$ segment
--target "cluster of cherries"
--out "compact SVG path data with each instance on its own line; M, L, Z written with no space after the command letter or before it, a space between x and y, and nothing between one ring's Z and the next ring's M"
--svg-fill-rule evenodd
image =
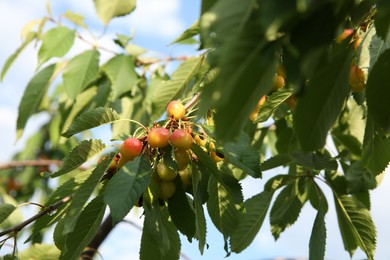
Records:
M141 155L142 152L147 152L153 159L157 153L157 160L153 160L153 169L152 176L158 185L158 198L166 201L174 195L176 191L175 179L179 174L184 189L188 190L192 184L192 169L188 166L194 156L190 149L194 141L204 148L207 142L203 133L194 134L191 125L186 117L186 108L180 101L174 100L169 103L167 107L167 111L169 118L164 127L155 124L153 128L147 130L145 135L137 138L133 137L128 138L120 145L119 152L112 162L109 168L114 173L126 163ZM167 146L172 146L173 154L173 158L176 164L175 170L164 162L164 158L161 155ZM209 142L209 149L211 158L217 162L223 160L223 155L216 151L214 143Z

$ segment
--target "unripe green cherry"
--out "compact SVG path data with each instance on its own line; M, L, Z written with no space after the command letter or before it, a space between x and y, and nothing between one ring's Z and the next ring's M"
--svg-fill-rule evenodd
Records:
M170 139L171 144L176 148L186 150L191 148L193 140L191 134L183 130L179 129L177 129L171 134Z
M165 181L169 181L173 180L177 176L177 172L176 172L172 169L167 166L164 162L159 162L156 169L158 177L162 180Z
M159 184L159 195L160 199L167 200L173 196L175 194L176 190L176 186L173 182L169 181L165 181L160 183Z
M181 171L179 171L179 175L183 184L184 187L186 188L192 185L192 171L188 168L185 169Z
M177 164L179 170L184 170L188 165L190 161L190 157L187 151L188 150L179 149L175 149L174 153L175 155L176 164Z
M177 120L184 118L186 110L184 106L180 101L174 100L168 104L167 109L168 115L173 117L176 121Z
M158 127L150 130L147 136L148 144L149 142L150 147L155 148L161 148L165 147L169 145L169 140L170 132L168 129L160 127Z

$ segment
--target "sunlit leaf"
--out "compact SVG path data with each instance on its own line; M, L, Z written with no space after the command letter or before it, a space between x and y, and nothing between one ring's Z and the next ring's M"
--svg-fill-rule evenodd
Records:
M263 122L267 120L271 117L273 113L285 100L289 98L292 94L293 93L291 89L286 89L278 91L277 91L272 94L272 95L268 96L266 100L262 106L261 106L255 122Z
M118 0L109 0L111 1L103 0L94 0L95 6L95 8L99 17L102 21L104 24L108 24L111 19L115 17L122 16L126 15L130 13L135 9L136 5L136 0L130 0L126 1Z
M89 159L103 151L106 147L102 141L98 140L94 140L84 140L80 142L80 144L75 147L69 152L68 156L64 159L62 168L56 172L51 175L52 178L57 177L64 174L69 172L77 168Z
M112 108L100 107L88 111L82 114L75 119L69 127L67 131L61 135L66 137L70 137L75 134L80 132L86 130L102 125L106 124L111 123L120 119L120 117L115 110L112 109Z
M45 244L33 244L32 246L22 251L18 254L19 259L43 259L50 260L59 259L60 255L60 251L59 250L55 245Z
M85 17L77 13L75 13L69 10L67 10L64 15L65 19L66 18L75 24L82 27L87 28L87 26L84 21Z
M1 223L10 216L15 209L16 207L14 205L10 204L3 204L1 205L0 206L0 223Z
M184 41L185 40L189 39L196 35L200 33L199 21L196 21L177 38L169 44L171 45L176 43L180 43Z

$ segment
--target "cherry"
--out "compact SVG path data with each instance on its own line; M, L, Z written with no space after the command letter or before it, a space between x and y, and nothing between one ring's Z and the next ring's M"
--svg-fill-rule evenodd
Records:
M175 149L174 153L175 155L175 159L179 170L184 170L188 165L190 161L190 158L188 153L187 150L179 149Z
M349 77L349 84L351 88L354 92L361 92L364 90L365 86L365 76L364 71L355 64L354 63L351 67Z
M266 96L264 96L266 95L262 96L258 102L258 103L255 109L250 113L249 118L251 121L255 121L258 115L258 113L261 107L264 103L266 100Z
M165 147L169 145L169 140L170 132L168 129L160 127L158 127L150 130L147 136L148 144L149 142L150 147L155 148L161 148Z
M183 185L185 188L191 186L192 184L192 171L188 168L185 169L180 171L179 170L179 175L183 184Z
M343 41L351 35L352 35L354 31L352 30L354 29L346 29L334 40L338 43L341 43Z
M191 134L183 130L179 129L177 129L171 134L170 139L171 144L176 148L186 150L191 148L193 140Z
M283 76L276 74L273 80L272 86L272 90L274 91L278 91L277 90L284 87L285 85L285 80Z
M119 150L122 156L120 161L124 160L126 162L140 155L142 150L143 146L140 140L136 138L127 138L121 145Z
M167 109L168 115L173 117L176 121L177 120L184 118L186 111L185 107L184 106L180 101L174 100L168 104Z
M176 172L172 169L168 167L165 163L161 162L157 164L157 174L160 179L164 181L169 181L173 180L177 176L177 172Z
M159 195L160 199L167 200L172 197L175 193L176 191L176 187L174 183L170 181L165 181L160 183L159 184Z

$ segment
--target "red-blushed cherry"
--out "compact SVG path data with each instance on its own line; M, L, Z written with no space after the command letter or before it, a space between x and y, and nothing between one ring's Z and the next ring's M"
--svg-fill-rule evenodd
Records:
M179 129L177 129L171 134L170 139L171 144L176 148L186 150L191 148L193 141L191 134L183 130Z
M147 136L148 144L149 142L150 147L155 148L162 148L168 146L169 144L170 131L168 129L160 127L158 127L150 130Z
M177 120L184 118L186 111L185 107L184 106L180 101L174 100L168 104L167 109L168 115L173 117L176 121Z
M140 155L142 151L143 146L141 141L139 139L135 138L127 138L121 145L119 151L120 152L122 156L120 162L123 158L123 160L127 161L131 160L136 157Z

